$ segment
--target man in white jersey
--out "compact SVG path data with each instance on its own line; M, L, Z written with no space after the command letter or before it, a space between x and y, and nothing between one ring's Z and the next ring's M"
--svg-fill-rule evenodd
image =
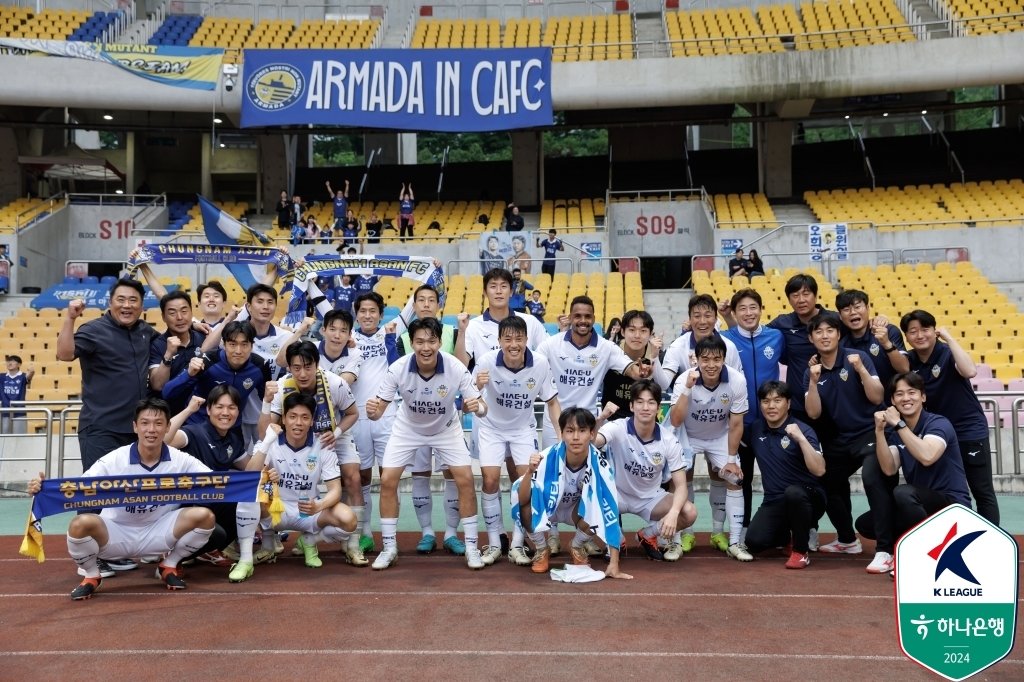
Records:
M302 392L291 392L282 400L283 424L269 424L265 438L255 449L252 461L259 467L271 467L271 480L278 483L278 493L285 508L278 523L266 529L270 531L295 530L301 533L295 544L302 551L306 567L317 568L323 566L318 554L317 544L322 541L351 545L352 539L358 546L358 535L352 532L357 528L357 517L353 510L341 502L341 473L334 447L324 447L316 435L317 398ZM326 494L319 498L319 487L322 483L326 488ZM264 509L261 513L265 520L269 513Z
M333 450L339 463L344 487L349 491L352 511L358 515L362 512L361 500L360 459L351 436L351 430L358 417L353 394L344 379L319 367L319 352L311 341L297 341L287 347L286 352L289 373L276 382L270 382L265 393L259 427L261 435L265 436L268 425L282 423L284 398L291 393L301 393L315 398L313 429L323 448ZM351 535L344 548L347 563L365 567L368 563L359 547L359 535Z
M356 350L352 335L354 320L350 312L341 309L328 311L324 316L320 330L323 340L318 344L319 360L318 367L339 376L350 386L354 385L360 374L362 362L361 354ZM286 348L293 343L301 340L308 335L310 328L316 323L316 318L306 317L278 353L275 364L282 368L287 368Z
M547 338L537 350L537 354L545 357L550 365L562 408L581 407L596 415L599 394L607 372L616 371L633 379L648 378L652 375L653 366L631 361L619 346L597 334L594 328L595 310L593 301L588 296L577 296L571 301L569 318L570 330ZM542 425L542 445L546 448L555 444L558 438L549 416L545 413ZM560 542L558 534L553 532L548 538L548 547L554 555L560 551Z
M530 455L539 450L533 404L538 398L546 403L548 416L553 423L557 423L561 408L547 359L528 350L527 322L518 316L508 316L498 326L500 350L488 352L479 359L474 370L477 387L481 389L489 412L480 421L478 442L482 480L481 504L490 544L481 550L484 564L492 564L501 556L500 535L504 530L500 490L501 465L509 455L514 461L518 478L526 473ZM531 561L524 548L524 536L521 526L515 524L509 555L510 563L527 566Z
M663 364L673 386L679 376L689 369L697 368L696 346L702 340L713 337L722 339L725 344L725 365L742 375L743 369L740 355L733 341L720 335L717 330L719 309L713 297L705 294L691 297L688 303L688 321L689 329L673 342L666 351ZM691 453L684 428L679 427L675 434L687 453L687 473L688 499L695 500L693 483L694 471L690 457ZM695 536L692 528L684 528L681 542L684 552L691 552L695 545ZM714 499L717 500L721 491L716 489Z
M178 562L200 551L209 540L215 524L214 513L205 507L182 507L173 505L143 505L105 508L98 514L80 514L72 518L67 533L68 551L84 579L71 593L71 600L90 599L102 583L97 560L165 554L156 571L168 590L181 590L187 587L179 574ZM152 477L211 472L209 468L197 459L163 443L171 419L167 402L157 398L147 398L139 401L132 424L139 441L119 448L102 457L82 474L84 478L110 476L143 476ZM33 496L41 490L42 474L29 482L28 491Z
M353 333L358 351L362 359L362 373L365 379L352 387L359 416L354 432L356 446L361 462L361 491L364 504L362 518L362 536L360 545L364 553L374 549L371 529L372 507L371 487L372 470L375 465L379 468L389 439L396 412L394 406L388 405L384 414L375 420L368 417L366 410L367 401L376 397L380 379L385 375L390 364L398 359L396 329L395 323L380 327L385 306L383 297L378 293L371 291L359 295L355 300L356 326Z
M630 388L632 417L603 424L594 442L596 447L605 449L614 466L619 514L631 513L641 517L648 525L637 533L637 539L648 557L655 560L676 561L682 556L681 529L692 526L697 516L697 509L687 498L687 494L682 447L669 428L662 428L657 422L662 395L661 387L654 381L645 379L635 382ZM602 412L602 417L613 414L620 408L610 401ZM575 563L582 548L575 540L571 554ZM671 480L673 493L669 493L661 488L662 480ZM658 546L659 536L670 543L663 553Z
M699 342L696 349L698 367L679 377L676 383L674 404L670 412L671 423L675 428L683 427L692 453L705 455L711 479L709 497L712 509L713 532L711 538L712 546L741 561L752 561L753 557L741 542L743 511L742 475L737 459L739 443L743 432L743 417L749 408L745 376L734 369L725 367L726 348L723 339L714 335ZM729 523L728 535L723 531L727 518Z
M416 452L423 444L432 447L437 458L449 467L459 491L459 508L462 515L467 564L472 570L484 567L477 541L477 510L470 456L462 434L461 417L455 407L456 396L462 394L463 411L485 416L486 408L468 370L453 356L440 351L441 325L435 318L412 321L409 328L414 353L391 364L377 391L377 396L366 402L366 414L372 420L380 419L394 400L400 396L403 401L394 422L381 465L380 498L383 549L371 566L376 570L384 570L397 561L398 482L405 468L414 462Z
M275 362L275 358L293 333L291 329L281 326L275 326L272 321L276 315L278 303L278 292L268 284L260 283L252 286L246 291L247 304L244 310L234 309L228 314L223 323L212 329L202 347L204 353L217 348L221 343L221 333L229 322L248 319L257 333L253 342L252 352L266 360L271 367L272 379L277 378L281 373ZM243 434L247 447L250 448L259 441L258 428L261 406L261 398L253 392L249 398L242 415Z

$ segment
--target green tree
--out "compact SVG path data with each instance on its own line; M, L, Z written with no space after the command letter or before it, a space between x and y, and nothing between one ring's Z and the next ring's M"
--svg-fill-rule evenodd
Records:
M960 109L955 112L955 130L981 129L993 127L994 107L990 106L977 107L979 108ZM998 89L995 85L982 87L962 88L954 91L954 102L959 103L967 103L993 101L998 98Z
M313 167L334 167L358 165L364 163L363 148L363 135L313 135Z

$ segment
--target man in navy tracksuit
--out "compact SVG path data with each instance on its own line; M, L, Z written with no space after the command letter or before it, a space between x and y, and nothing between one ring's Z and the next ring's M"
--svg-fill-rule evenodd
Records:
M744 432L739 448L740 463L743 474L742 484L744 495L744 530L749 526L751 515L752 488L755 458L751 445L751 426L760 417L759 402L757 396L758 388L767 381L778 381L780 374L780 359L785 355L786 339L780 330L760 324L763 308L761 296L754 289L748 288L736 292L730 302L730 309L737 325L722 333L736 346L747 382L748 402L750 408L744 416Z
M243 404L254 390L262 398L266 383L271 380L271 367L260 357L252 352L256 331L252 324L247 321L234 321L225 325L222 336L223 350L215 350L202 357L193 358L186 369L169 381L164 387L162 392L164 399L171 400L190 395L206 398L214 386L225 384L235 387L241 396ZM187 424L201 424L209 420L205 405L188 419Z

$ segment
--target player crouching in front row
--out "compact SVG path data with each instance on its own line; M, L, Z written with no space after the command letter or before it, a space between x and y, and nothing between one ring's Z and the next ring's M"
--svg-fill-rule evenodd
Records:
M588 409L573 407L561 412L558 422L563 441L530 457L527 473L512 484L511 499L513 521L521 524L536 548L532 570L536 573L548 572L551 551L546 542L544 532L563 523L570 524L578 531L572 545L581 549L585 540L596 537L608 547L609 563L604 575L613 578L632 579L631 575L621 572L619 564L622 535L616 498L615 476L611 463L593 444L596 433L596 418Z
M181 590L187 587L178 572L178 563L183 559L199 552L209 540L215 524L214 513L204 507L182 507L173 505L144 505L105 508L98 514L79 514L72 519L67 532L68 551L84 579L71 593L72 600L88 599L100 588L101 580L97 559L118 559L167 553L156 571L169 590ZM102 457L81 476L86 478L106 476L144 476L154 477L210 472L209 468L196 458L163 444L170 420L170 408L164 400L148 398L138 402L132 426L138 437L138 442L117 449ZM42 476L29 482L28 491L32 496L40 492Z
M249 468L271 467L270 480L278 483L278 493L285 508L277 524L268 524L268 509L261 509L264 538L285 530L300 531L297 546L303 551L306 566L318 569L322 564L316 544L323 540L345 545L356 526L356 517L351 508L341 502L341 475L336 452L332 447L324 447L312 429L316 403L314 395L294 391L283 399L283 425L272 423L268 425L264 440L256 446ZM253 564L242 559L232 569L229 578L232 582L239 582L252 576ZM251 555L252 538L240 538L239 545L244 558L246 540ZM318 488L322 482L328 490L322 499L317 499Z

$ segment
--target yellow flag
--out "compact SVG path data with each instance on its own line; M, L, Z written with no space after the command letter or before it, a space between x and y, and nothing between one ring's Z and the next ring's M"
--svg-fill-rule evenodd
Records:
M25 534L19 550L20 554L30 557L36 558L37 562L41 563L45 561L45 554L43 544L43 536L41 524L36 518L33 512L30 509Z
M285 507L280 497L277 483L273 483L273 490L271 503L268 508L271 518L272 523L275 527L280 524L282 515L285 510Z

